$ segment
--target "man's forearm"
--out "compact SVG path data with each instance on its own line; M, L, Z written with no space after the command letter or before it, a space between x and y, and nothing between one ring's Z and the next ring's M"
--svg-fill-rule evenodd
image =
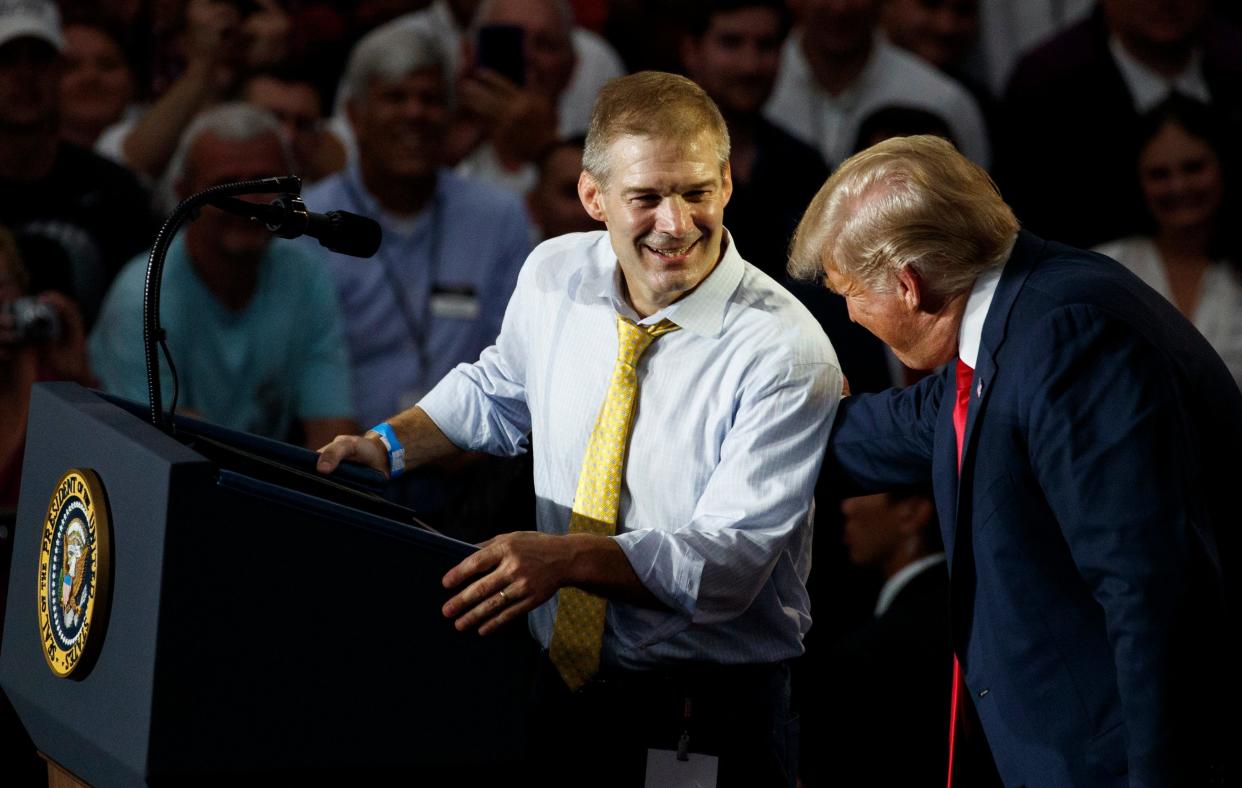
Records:
M444 434L426 412L416 405L386 421L394 430L405 451L406 469L414 468L433 463L463 454L464 450L452 443Z
M573 556L566 585L576 586L605 598L644 607L662 609L667 607L642 583L621 546L613 538L589 534L570 534L562 537Z

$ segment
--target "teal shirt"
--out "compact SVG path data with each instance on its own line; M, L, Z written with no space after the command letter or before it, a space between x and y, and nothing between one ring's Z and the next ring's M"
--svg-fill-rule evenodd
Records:
M352 417L349 369L334 283L323 260L310 248L274 238L261 262L256 290L248 304L238 312L225 307L210 293L190 262L183 237L176 238L167 255L161 293L161 317L179 380L178 409L191 409L206 420L239 430L285 440L296 420ZM90 362L105 391L141 402L148 402L141 312L148 255L144 254L126 264L108 292L89 342ZM171 405L172 383L166 360L160 355L163 402Z

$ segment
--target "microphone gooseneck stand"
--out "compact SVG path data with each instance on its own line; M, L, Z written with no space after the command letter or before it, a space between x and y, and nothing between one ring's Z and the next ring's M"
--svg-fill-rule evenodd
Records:
M166 255L179 226L203 206L240 195L274 193L293 195L301 194L301 179L296 176L280 176L219 185L195 194L179 203L159 230L149 256L144 288L143 311L143 332L150 410L150 422L166 433L173 431L171 415L163 411L158 364L157 345L164 340L164 330L160 324L160 287Z

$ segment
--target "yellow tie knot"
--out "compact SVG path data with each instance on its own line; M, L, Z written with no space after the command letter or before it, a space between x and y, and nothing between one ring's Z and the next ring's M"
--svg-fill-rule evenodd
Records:
M617 326L619 345L617 363L631 366L635 366L642 355L655 339L664 334L677 330L679 326L666 318L655 324L645 326L641 326L621 315L617 315Z

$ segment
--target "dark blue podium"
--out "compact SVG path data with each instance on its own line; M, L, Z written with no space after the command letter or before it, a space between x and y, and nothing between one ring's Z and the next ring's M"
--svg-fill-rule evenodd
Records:
M455 784L470 784L474 775L504 775L523 755L527 688L534 647L522 626L488 638L456 632L439 611L448 594L439 584L443 573L475 548L421 527L410 510L388 503L360 478L322 478L313 473L313 453L178 418L175 438L148 424L140 406L126 406L70 383L36 386L32 404L0 662L0 681L39 750L77 776L98 786L370 778L395 776L404 782L453 774ZM97 593L107 621L92 624L87 656L68 678L55 675L44 655L45 637L39 622L41 536L57 481L74 468L93 471L102 485L110 527L110 581Z

